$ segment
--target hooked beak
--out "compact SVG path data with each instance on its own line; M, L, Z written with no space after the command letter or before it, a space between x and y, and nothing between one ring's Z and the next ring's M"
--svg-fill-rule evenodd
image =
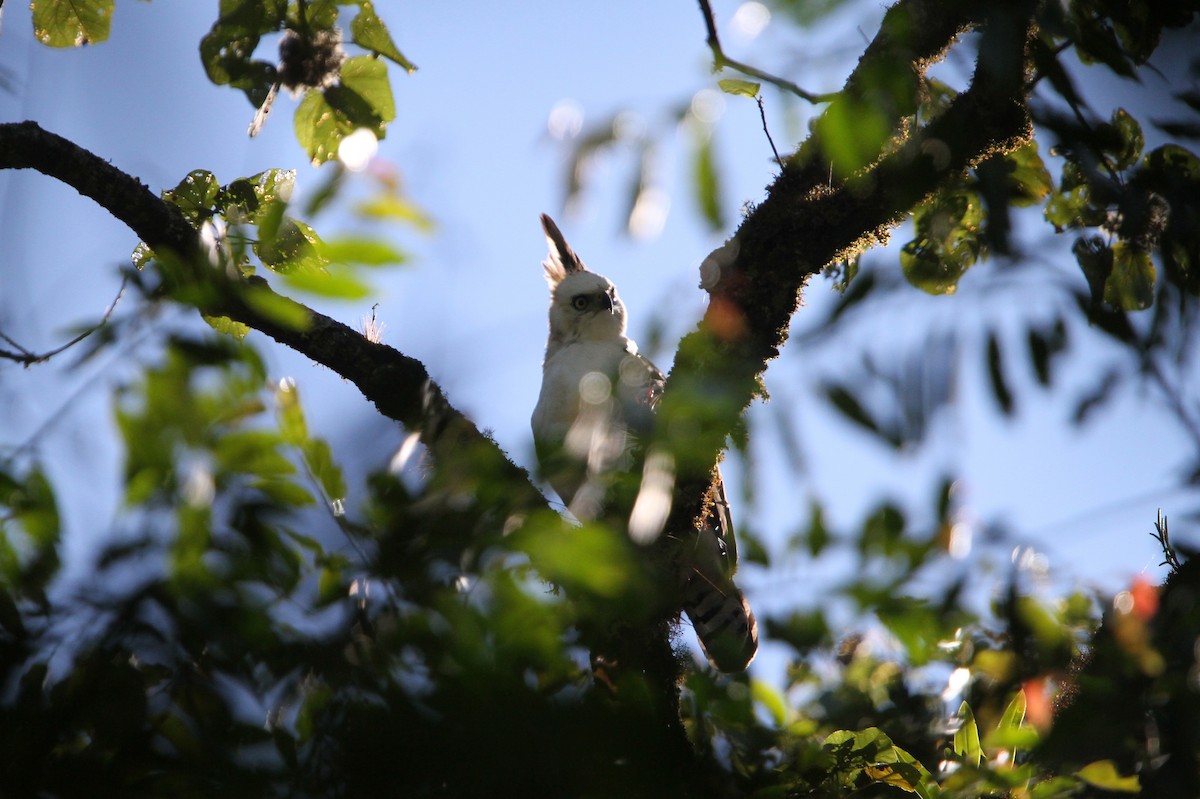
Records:
M612 289L610 289L602 296L601 301L605 307L609 310L610 314L615 314L615 310L614 293Z

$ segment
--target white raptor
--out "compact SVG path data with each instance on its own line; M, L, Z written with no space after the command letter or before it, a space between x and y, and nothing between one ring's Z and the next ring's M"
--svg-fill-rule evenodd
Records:
M540 217L549 245L549 255L543 265L550 288L549 331L540 396L531 421L539 461L552 486L578 519L597 517L602 507L608 475L629 469L636 440L649 431L665 379L660 370L638 352L636 343L626 337L626 310L610 280L587 269L548 215ZM736 544L721 481L718 476L713 505L700 531L667 532L694 538L680 572L681 606L691 620L708 660L722 672L743 671L757 652L757 623L748 603L731 579L736 566Z

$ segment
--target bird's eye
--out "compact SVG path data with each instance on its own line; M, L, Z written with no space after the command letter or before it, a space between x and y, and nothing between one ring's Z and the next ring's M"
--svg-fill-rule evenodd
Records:
M577 310L582 310L586 308L588 304L588 301L586 297L581 295L582 296L576 296L572 301L572 306Z

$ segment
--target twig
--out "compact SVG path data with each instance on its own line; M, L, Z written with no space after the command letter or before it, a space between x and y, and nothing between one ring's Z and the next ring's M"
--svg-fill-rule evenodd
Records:
M1159 565L1168 565L1172 573L1177 572L1181 564L1175 551L1169 540L1168 521L1159 509L1155 524L1155 532L1150 534L1161 544L1165 558Z
M89 336L106 325L123 296L128 283L127 274L122 280L116 296L107 308L100 321L95 325L81 333L66 343L56 348L40 354L31 352L4 333L0 331L0 338L20 352L0 349L0 357L18 362L28 367L36 363L42 363L59 354L82 341Z
M833 94L817 94L811 93L794 83L728 57L723 50L717 33L715 20L709 0L698 0L704 18L707 31L707 44L712 52L715 71L728 67L788 91L813 104L825 102L832 98Z
M764 103L760 94L756 99L760 113L764 132L769 142L777 162L781 170L785 168L769 131L765 113Z

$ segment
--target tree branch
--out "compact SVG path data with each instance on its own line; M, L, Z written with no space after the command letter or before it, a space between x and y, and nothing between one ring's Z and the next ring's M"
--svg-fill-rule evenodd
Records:
M167 290L207 314L227 316L265 334L354 383L382 414L415 431L441 465L465 480L479 474L504 480L511 509L529 510L546 507L545 499L531 482L528 473L510 461L492 439L482 434L464 415L452 407L421 363L384 344L369 342L359 331L274 292L263 279L236 280L211 267L198 234L175 208L151 192L144 184L79 146L30 122L0 124L0 169L29 168L58 179L94 201L132 229L170 267L161 270ZM259 310L264 304L286 308L308 321L296 329Z
M67 342L50 350L40 353L35 353L27 349L2 332L0 332L0 338L17 350L11 351L0 349L0 358L16 361L27 367L37 363L45 362L79 343L107 324L124 294L128 280L128 274L122 280L116 296L106 309L100 321L91 327L87 328Z
M757 394L766 364L780 352L805 282L826 266L887 238L889 229L905 219L909 211L952 178L990 155L1008 152L1028 141L1033 134L1025 102L1025 48L1032 32L1033 2L1024 2L998 20L984 20L978 63L970 87L958 96L946 111L852 180L831 185L824 180L828 167L815 133L769 188L769 197L746 217L735 236L736 256L709 285L711 300L703 321L681 341L663 396L654 445L675 453L680 466L668 529L684 529L704 512L704 492L729 432ZM847 83L847 91L860 89L866 74L895 63L897 47L919 75L930 58L942 54L965 27L966 16L943 15L926 26L917 25L932 8L928 0L902 0L885 16L884 29L869 47Z
M723 51L716 28L715 18L709 0L699 0L699 5L705 22L707 34L706 41L713 55L713 67L715 72L728 67L778 87L796 95L811 103L817 104L829 99L830 95L819 95L806 90L792 82L730 58Z

